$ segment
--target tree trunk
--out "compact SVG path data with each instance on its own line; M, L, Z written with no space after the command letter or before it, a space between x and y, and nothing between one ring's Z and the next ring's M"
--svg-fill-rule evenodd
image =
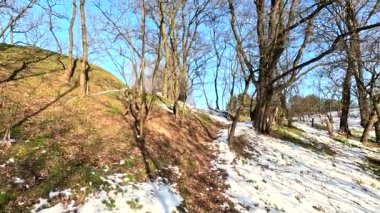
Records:
M168 74L170 67L171 62L170 61L171 56L170 53L168 42L168 36L170 36L172 27L170 20L169 21L169 31L167 35L165 31L166 29L165 21L166 9L165 3L161 2L160 3L160 15L162 19L163 17L163 21L160 27L160 32L162 39L162 43L164 48L165 54L165 62L164 69L162 73L162 96L166 98L169 98L168 93Z
M216 105L216 109L219 110L220 110L219 103L218 87L217 82L218 84L218 67L216 73L214 80L214 86L216 99L215 101Z
M10 130L9 128L5 131L1 145L2 147L6 147L6 148L11 146Z
M358 80L356 81L357 89L358 101L360 113L361 120L360 123L362 127L365 127L368 121L369 117L369 106L365 90L361 85L361 84L357 82ZM361 80L363 83L363 76L361 71L359 74L361 76Z
M347 52L348 58L348 65L350 68L350 63L352 63L353 69L358 73L355 77L357 89L357 94L361 120L361 126L364 127L366 126L368 121L370 112L369 105L367 98L366 92L361 82L364 82L363 73L363 68L360 59L362 58L361 54L360 45L360 37L359 32L354 32L351 36L349 42L349 48ZM345 9L346 15L346 23L348 30L352 32L359 27L359 22L355 13L354 7L351 1L346 1Z
M353 61L348 60L348 66L343 84L341 106L340 125L340 129L338 130L344 133L348 136L350 135L348 124L349 111L351 100L351 82L353 70L355 67L355 65Z
M290 113L290 111L287 106L286 103L286 95L284 91L283 94L282 92L280 97L281 105L281 106L285 114L286 120L287 118L287 123L288 127L292 127L292 117Z
M76 0L73 0L72 5L72 14L70 22L68 34L69 34L69 54L68 56L69 60L69 64L65 73L64 79L65 83L69 83L74 73L74 68L73 49L74 44L73 37L73 29L76 17Z
M259 132L265 134L269 134L271 130L272 124L270 105L272 99L274 94L272 89L266 89L262 87L260 89L260 86L257 93L256 102L256 106L254 115L254 119L253 121L255 129Z
M82 94L84 96L88 95L89 91L88 84L88 78L87 59L88 50L87 35L86 23L85 12L85 0L80 0L80 9L81 21L82 41L82 46L83 50L82 61L81 71L80 82Z
M10 26L10 33L9 31L10 39L10 44L13 45L14 45L14 24L12 24ZM14 17L12 16L11 16L12 23L15 21L13 21Z
M228 144L231 144L234 137L237 124L238 121L244 104L239 104L239 106L234 116L232 116L232 123L229 129L228 140ZM251 77L247 77L249 78L245 81L245 85L243 93L242 92L244 98L247 93L249 88L250 82Z
M325 120L326 125L328 133L330 136L334 136L335 134L333 126L333 120L332 116L328 115L326 115L328 117Z
M371 130L373 127L373 126L377 119L376 120L377 115L376 117L376 113L374 110L372 111L366 126L364 130L361 138L361 142L363 143L367 143L369 138L369 134Z
M380 121L379 120L375 123L375 127L376 141L378 143L380 143Z

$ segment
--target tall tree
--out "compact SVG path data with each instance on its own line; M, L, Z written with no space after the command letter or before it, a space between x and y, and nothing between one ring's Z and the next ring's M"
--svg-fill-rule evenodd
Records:
M68 28L69 42L69 53L68 57L69 59L69 63L67 68L65 72L65 77L64 79L66 83L69 83L74 73L74 60L73 55L74 43L74 39L73 30L75 22L77 9L76 2L76 0L72 0L72 13L70 21L69 30Z
M353 33L362 31L380 26L379 22L366 26L356 28L352 31L336 36L330 44L320 52L311 57L305 57L305 52L310 46L312 38L315 32L315 21L322 12L334 2L332 1L312 1L307 5L296 0L289 1L279 0L268 1L262 0L255 0L255 12L257 41L258 45L257 50L258 61L253 60L251 56L254 50L247 50L243 45L243 40L235 23L231 17L231 28L236 42L237 48L241 55L246 66L254 74L253 82L257 90L256 105L252 118L254 126L260 133L270 133L273 121L272 117L273 113L273 108L271 104L274 96L292 84L311 69L304 69L337 50L344 39ZM292 53L292 66L285 70L279 69L279 64L285 52ZM234 2L229 0L229 5L231 16L235 13ZM254 64L258 64L255 70Z
M88 73L88 65L87 67L88 61L87 63L88 57L88 51L87 32L86 24L85 7L85 0L80 0L80 10L81 24L82 44L82 52L83 50L82 57L81 70L80 81L81 91L83 96L84 96L88 95L89 91L88 78L89 78Z

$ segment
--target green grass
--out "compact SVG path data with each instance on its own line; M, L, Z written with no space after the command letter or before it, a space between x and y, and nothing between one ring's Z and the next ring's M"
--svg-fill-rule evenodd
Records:
M2 208L3 210L7 204L12 200L15 199L13 195L7 192L0 191L0 212Z
M366 170L369 170L379 178L380 178L380 159L378 159L368 156L366 156L366 161L365 159L364 163L360 164L360 167Z
M140 204L139 203L138 199L134 199L132 200L128 200L127 203L130 207L131 209L138 210L142 208L143 206Z
M339 135L335 135L331 138L334 139L336 141L340 142L344 144L348 144L349 143L349 139L346 137Z
M109 200L103 200L102 203L110 210L114 209L116 207L115 202L115 200L111 198L107 199Z
M326 145L306 138L305 137L302 131L296 128L291 128L283 126L278 125L274 125L272 131L271 135L282 140L285 140L293 143L297 145L310 150L314 152L322 153L330 155L332 155L336 154L336 152Z
M202 112L188 112L191 114L189 115L190 117L192 113L195 113L195 117L196 115L197 117L202 123L203 124L207 126L212 125L216 124L215 123L208 115Z
M316 123L314 123L314 128L318 129L319 130L327 131L327 127L322 124Z
M108 111L112 114L117 115L123 115L123 111L117 106L111 106Z

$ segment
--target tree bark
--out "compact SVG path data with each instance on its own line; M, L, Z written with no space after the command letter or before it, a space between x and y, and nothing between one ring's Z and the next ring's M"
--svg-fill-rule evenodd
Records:
M346 1L345 9L346 15L346 25L349 31L353 32L351 36L350 35L349 45L347 53L348 58L348 64L349 68L351 68L353 72L357 71L357 75L355 77L357 90L357 94L360 113L361 121L361 127L365 127L368 121L369 117L369 107L366 93L365 89L361 83L359 83L364 81L363 74L363 68L361 62L360 37L359 32L355 32L355 29L359 27L359 23L356 16L354 7L351 3L351 1Z
M10 39L10 44L13 45L14 45L14 24L12 24L10 26L10 33L9 31ZM13 21L14 17L12 15L11 17L12 22L11 20L12 23L13 23Z
M373 110L370 115L369 119L365 128L362 135L361 140L362 143L367 143L369 138L369 134L371 130L372 129L375 122L376 122L377 118L376 112Z
M262 86L260 86L257 91L256 102L256 104L253 123L256 130L261 133L265 134L269 134L271 130L272 125L271 112L270 106L274 93L273 89L268 89Z
M76 4L76 0L73 0L72 3L72 14L71 18L68 32L69 36L69 54L68 56L69 60L69 64L66 71L65 70L65 75L64 79L65 83L69 83L74 73L74 68L73 49L74 44L73 37L73 29L76 17L76 9L77 11Z
M380 143L380 122L378 121L374 124L375 126L376 141L378 143Z
M11 146L10 135L10 128L7 128L5 132L3 138L1 145L1 146L6 148Z
M168 42L168 35L170 36L172 28L171 22L169 17L169 31L167 35L165 31L166 30L166 26L164 17L166 13L166 7L165 3L161 2L159 2L160 11L160 15L163 21L160 27L160 32L165 53L165 62L164 69L162 73L162 96L168 98L169 98L168 93L168 74L170 67L171 64L170 59L171 57Z
M325 119L325 121L328 133L332 138L335 134L333 126L333 121L334 123L332 116L327 114L326 116L328 117Z
M214 85L216 100L215 99L216 109L219 110L220 110L219 103L218 87L217 82L218 84L218 67L216 73L214 80Z
M287 106L286 103L286 95L284 91L283 94L282 92L280 97L281 105L281 106L285 114L285 116L287 120L287 125L288 127L292 127L292 117L290 113L290 111Z
M239 120L240 115L243 107L244 107L244 104L239 104L239 106L234 116L230 116L232 117L232 122L229 129L228 140L228 144L231 144L234 137L237 124L237 123ZM245 85L243 93L242 94L244 98L247 93L249 88L251 76L250 75L246 81L245 79Z
M349 111L351 100L351 83L352 75L354 70L353 70L355 66L354 62L352 60L348 60L348 66L343 84L342 93L341 107L340 124L340 128L339 130L344 133L348 136L350 135L350 132L348 124Z
M89 94L88 82L88 78L87 59L88 50L87 33L86 25L85 8L85 0L80 0L80 9L81 21L82 41L82 50L83 48L82 61L81 70L80 83L82 95L85 96Z

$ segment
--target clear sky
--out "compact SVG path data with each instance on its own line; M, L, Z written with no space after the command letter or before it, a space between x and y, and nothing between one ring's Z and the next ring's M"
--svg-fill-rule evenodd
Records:
M117 13L117 11L109 1L104 1L96 0L94 1L87 1L86 11L87 19L87 24L89 39L89 58L90 62L99 66L110 72L119 78L123 79L109 56L101 49L102 45L99 45L99 38L102 38L103 46L116 46L120 44L108 36L103 36L103 32L99 31L101 23L97 20L100 13L99 9L94 6L95 2L100 3L105 10ZM52 34L47 30L48 22L48 16L41 16L44 12L42 8L44 5L42 0L42 5L35 5L29 12L25 19L22 19L16 28L23 29L28 28L27 24L34 23L44 24L30 31L26 37L22 34L15 34L15 42L20 41L26 41L30 43L37 41L36 45L50 50L57 51L57 46L53 39ZM190 101L198 107L207 108L206 100L204 96L204 90L212 107L215 107L215 101L216 97L213 82L213 77L215 74L215 59L208 61L209 64L204 68L207 74L204 80L204 88L198 85L193 92ZM53 17L53 29L57 36L63 49L63 53L67 55L68 49L68 36L67 32L71 13L71 0L62 1L54 7L54 12L64 17ZM223 63L220 70L219 79L219 103L220 107L224 108L228 99L228 91L223 95L223 90L224 76L230 68L228 63ZM78 9L77 16L74 28L74 34L75 52L76 56L81 56L81 50L79 4L78 0ZM315 89L315 78L310 76L300 83L300 88L301 95L305 95L312 94ZM122 17L127 25L131 25L138 24L133 13L121 17ZM200 30L204 35L209 33L209 29L201 25ZM238 82L235 92L235 94L242 90L241 82ZM226 56L230 53L231 49L227 47ZM21 0L16 3L22 5L25 0ZM7 21L2 19L1 24L4 26ZM228 27L228 25L221 25L222 28ZM229 34L231 33L228 29L225 33ZM117 61L123 60L125 59L116 58ZM219 35L222 36L229 36L227 35Z

